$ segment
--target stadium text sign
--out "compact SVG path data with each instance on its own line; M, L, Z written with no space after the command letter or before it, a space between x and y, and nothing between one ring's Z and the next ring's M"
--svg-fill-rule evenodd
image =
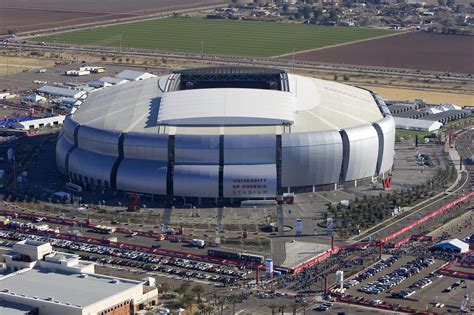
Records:
M256 196L261 195L263 196L268 194L267 178L233 178L232 181L232 191L234 196Z

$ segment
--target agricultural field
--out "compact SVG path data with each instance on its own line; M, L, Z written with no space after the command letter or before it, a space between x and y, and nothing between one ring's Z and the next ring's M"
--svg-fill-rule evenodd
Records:
M452 35L446 35L422 32L412 32L408 33L340 46L294 54L295 60L303 61L336 63L372 66L390 67L436 71L468 73L474 74L474 36ZM290 55L283 58L292 59L294 55Z
M240 21L232 20L214 20L194 18L167 18L102 27L62 33L55 35L33 38L38 41L89 45L159 50L164 51L232 55L255 57L269 57L344 43L392 34L389 30L362 28L328 27L309 25L282 23Z
M226 4L227 0L136 0L132 1L122 0L83 0L79 1L73 0L63 0L59 1L47 0L0 0L0 34L6 34L8 29L15 29L19 32L26 32L44 29L55 28L78 25L86 23L114 21L120 19L136 17L168 11L169 12L208 6L214 6Z

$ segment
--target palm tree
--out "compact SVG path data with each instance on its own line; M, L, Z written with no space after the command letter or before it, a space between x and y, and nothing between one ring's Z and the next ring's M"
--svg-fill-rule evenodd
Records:
M212 314L214 310L214 307L211 305L207 305L204 310L205 314L213 315Z
M291 306L293 311L293 315L296 315L296 311L299 305L300 304L296 302L292 302L294 303L291 303Z
M223 311L225 303L225 299L221 297L219 299L218 297L217 303L219 307L220 313L222 315L223 313Z
M301 303L301 304L303 308L303 315L305 315L306 309L309 305L308 303L305 302Z
M237 295L231 295L230 297L229 295L229 299L228 297L230 303L232 303L232 314L235 315L235 305L238 301L239 303L239 299Z
M275 315L275 311L279 306L275 304L271 304L267 306L271 309L272 312L272 315Z
M203 287L199 285L197 285L193 287L191 291L195 294L197 298L197 302L200 303L201 301L201 296L205 291Z
M171 285L168 283L163 283L160 285L161 291L164 295L165 294L171 289Z
M284 310L286 306L285 305L281 305L280 307L281 315L284 315Z

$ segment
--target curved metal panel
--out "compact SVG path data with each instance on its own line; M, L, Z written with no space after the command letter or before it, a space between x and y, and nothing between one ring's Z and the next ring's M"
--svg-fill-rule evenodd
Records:
M166 193L166 186L167 164L149 160L125 159L120 164L117 173L117 189L125 191L138 192L143 193L165 195Z
M344 129L347 135L350 144L349 157L345 181L349 181L373 176L375 174L378 156L379 141L377 133L375 129L371 124L367 126L363 126L352 128Z
M382 156L380 161L379 172L380 173L386 172L392 168L394 159L395 151L395 122L393 116L387 116L379 122L373 123L381 129L383 137L383 141Z
M69 142L67 138L63 135L58 138L58 140L56 144L56 162L58 170L62 173L65 174L67 173L66 168L66 160L67 154L69 149L73 147L73 144Z
M91 179L97 184L97 180L101 180L103 185L106 181L110 186L110 179L111 171L115 162L116 158L111 156L98 154L93 152L87 151L80 148L76 148L71 154L69 160L69 172L74 174L81 175L85 182L84 177L88 177L89 183Z
M123 149L125 158L136 159L150 160L167 162L168 158L168 136L163 134L149 134L130 132L132 133L127 133L124 139Z
M81 126L78 133L78 147L79 147L85 150L105 155L118 156L118 140L121 132L116 131L112 131L99 129L86 126Z
M176 163L189 164L219 164L219 136L195 135L176 135L175 140L175 159Z
M174 165L173 192L175 196L204 197L212 197L217 198L219 194L218 183L219 169L219 165Z
M277 191L276 164L260 164L256 165L228 165L224 166L223 179L223 196L226 198L253 198L276 197Z
M276 162L276 135L226 135L224 138L224 165L233 164L271 164Z
M331 184L338 182L342 160L342 140L338 131L330 131L326 132L306 133L282 134L282 187L293 187Z
M67 116L63 123L62 130L62 131L64 135L70 143L74 144L74 134L76 126L78 126L78 123L69 116Z

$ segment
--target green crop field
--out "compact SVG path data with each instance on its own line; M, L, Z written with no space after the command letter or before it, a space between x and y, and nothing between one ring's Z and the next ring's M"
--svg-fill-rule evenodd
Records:
M282 23L242 21L236 20L216 20L193 18L167 18L80 30L62 33L55 35L31 38L38 41L115 47L132 48L199 53L243 56L268 57L322 47L391 34L393 31L378 29L338 27L329 27L310 25Z

